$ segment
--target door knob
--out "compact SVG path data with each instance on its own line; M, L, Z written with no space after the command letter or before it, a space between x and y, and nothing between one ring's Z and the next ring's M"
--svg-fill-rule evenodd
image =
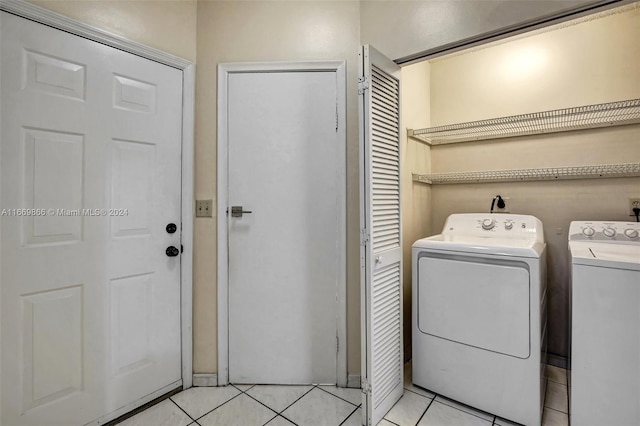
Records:
M245 211L243 210L243 206L232 206L231 209L231 216L234 217L243 217L243 214L249 214L253 212L251 211Z
M166 250L166 255L170 257L177 257L180 252L180 250L174 246L168 246Z
M170 234L172 234L176 232L177 228L176 224L172 223L168 223L166 227L166 232Z

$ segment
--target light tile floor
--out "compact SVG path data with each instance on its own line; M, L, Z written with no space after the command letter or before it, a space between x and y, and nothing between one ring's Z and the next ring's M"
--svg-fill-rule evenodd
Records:
M209 387L190 388L175 395L122 422L121 426L334 426L361 426L361 394L359 389L344 389L333 386L271 386L265 385ZM380 426L513 426L514 423L458 403L413 385L411 381L411 366L409 362L405 367L404 395L386 415ZM565 370L547 365L548 383L542 426L568 426L567 376Z

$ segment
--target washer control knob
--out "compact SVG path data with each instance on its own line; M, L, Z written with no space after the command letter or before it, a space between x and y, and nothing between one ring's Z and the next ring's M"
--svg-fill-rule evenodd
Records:
M633 239L638 238L639 234L639 232L638 231L634 229L628 228L629 229L625 229L624 234L627 237Z
M509 230L513 228L513 222L505 222L505 229Z
M603 229L603 234L607 237L614 237L616 234L616 232L614 228L608 227Z
M482 228L486 230L490 230L490 229L494 228L495 224L495 220L491 219L484 219L482 222Z
M583 235L589 237L593 236L595 234L595 230L591 227L587 227L582 230Z

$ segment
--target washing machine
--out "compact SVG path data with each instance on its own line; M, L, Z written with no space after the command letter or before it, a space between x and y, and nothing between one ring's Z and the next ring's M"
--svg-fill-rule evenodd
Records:
M596 425L636 426L640 424L640 223L622 222L581 221L570 223L569 244L571 260L571 337L570 412L571 424L575 426Z
M441 234L415 241L412 250L412 319L413 325L412 378L415 385L473 407L524 425L540 426L545 388L546 317L546 262L542 223L535 217L528 215L502 214L453 214L447 219Z

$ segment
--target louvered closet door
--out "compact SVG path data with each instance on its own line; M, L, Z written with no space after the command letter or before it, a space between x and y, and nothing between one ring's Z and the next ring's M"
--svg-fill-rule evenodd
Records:
M363 351L363 398L365 421L366 425L376 425L402 395L403 389L402 294L402 260L400 198L400 69L396 64L369 46L363 46L360 79L361 132L361 185L362 265Z

